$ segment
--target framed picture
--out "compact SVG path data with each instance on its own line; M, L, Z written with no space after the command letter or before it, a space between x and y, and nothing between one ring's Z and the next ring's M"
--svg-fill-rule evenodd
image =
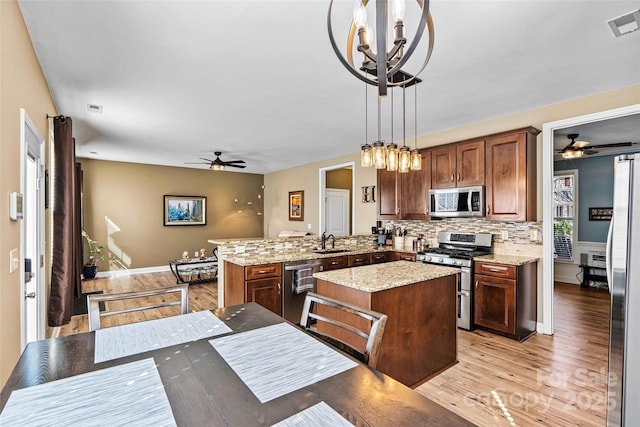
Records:
M289 193L289 220L298 221L304 221L304 191L294 191Z
M186 196L164 195L164 226L187 225L206 225L206 197L200 196Z
M600 207L596 208L589 208L589 221L609 221L612 219L613 211L613 207Z

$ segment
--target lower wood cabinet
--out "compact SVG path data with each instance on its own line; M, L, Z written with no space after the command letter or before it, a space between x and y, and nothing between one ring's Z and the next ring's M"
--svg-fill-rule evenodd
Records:
M392 260L395 261L407 261L416 262L416 255L415 253L405 252L394 252L393 255Z
M323 271L329 271L348 267L348 256L344 256L332 257L322 259Z
M537 263L528 263L520 266L497 264L480 261L476 261L474 279L474 322L476 326L496 332L521 341L535 333L537 321Z
M371 264L371 255L373 254L366 253L365 254L349 255L347 256L348 262L348 267L362 266Z
M370 254L371 256L371 264L383 263L388 262L391 260L391 254L393 253L386 251L382 252L375 252Z
M255 302L261 305L275 313L281 316L282 310L281 295L282 263L276 263L248 266L244 267L236 264L225 261L224 266L224 305L226 306L251 302Z

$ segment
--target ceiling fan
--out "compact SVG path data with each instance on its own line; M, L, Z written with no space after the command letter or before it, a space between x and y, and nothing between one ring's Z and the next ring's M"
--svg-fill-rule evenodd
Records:
M566 159L582 157L584 155L592 155L598 153L597 149L605 149L621 147L628 147L637 144L632 142L623 142L606 144L590 145L588 141L576 141L579 135L580 134L568 134L567 137L572 141L562 149L557 151L562 154L562 157Z
M247 166L243 165L246 162L244 160L240 160L224 161L219 158L222 153L223 152L217 151L213 153L216 155L216 158L213 160L205 158L201 158L205 162L187 162L184 164L209 164L211 170L216 170L220 171L225 169L227 167L245 168Z

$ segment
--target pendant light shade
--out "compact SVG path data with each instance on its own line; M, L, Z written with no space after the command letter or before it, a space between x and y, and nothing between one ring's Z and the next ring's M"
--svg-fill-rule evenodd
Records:
M399 148L398 163L398 173L408 173L410 169L411 163L411 153L409 147L404 146Z
M373 155L372 148L370 144L363 144L361 147L361 167L369 167L373 166Z
M398 147L396 143L391 143L387 145L387 171L396 171L398 168Z
M373 155L373 164L376 169L386 169L386 153L384 143L384 141L378 140L373 143L373 147L372 151Z
M422 157L419 151L417 149L411 151L411 160L410 169L413 170L421 170L422 168Z

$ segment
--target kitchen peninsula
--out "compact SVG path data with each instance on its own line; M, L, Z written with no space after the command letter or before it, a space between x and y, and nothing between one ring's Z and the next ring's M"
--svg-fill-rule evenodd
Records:
M388 318L382 342L377 369L408 386L415 387L441 371L457 363L457 321L456 306L459 269L405 261L393 262L315 273L318 294L347 302L355 305L386 314ZM364 342L358 337L345 335L340 338L357 346L364 347ZM358 324L362 319L349 318L346 313L341 320L347 323ZM328 326L319 324L319 330Z

